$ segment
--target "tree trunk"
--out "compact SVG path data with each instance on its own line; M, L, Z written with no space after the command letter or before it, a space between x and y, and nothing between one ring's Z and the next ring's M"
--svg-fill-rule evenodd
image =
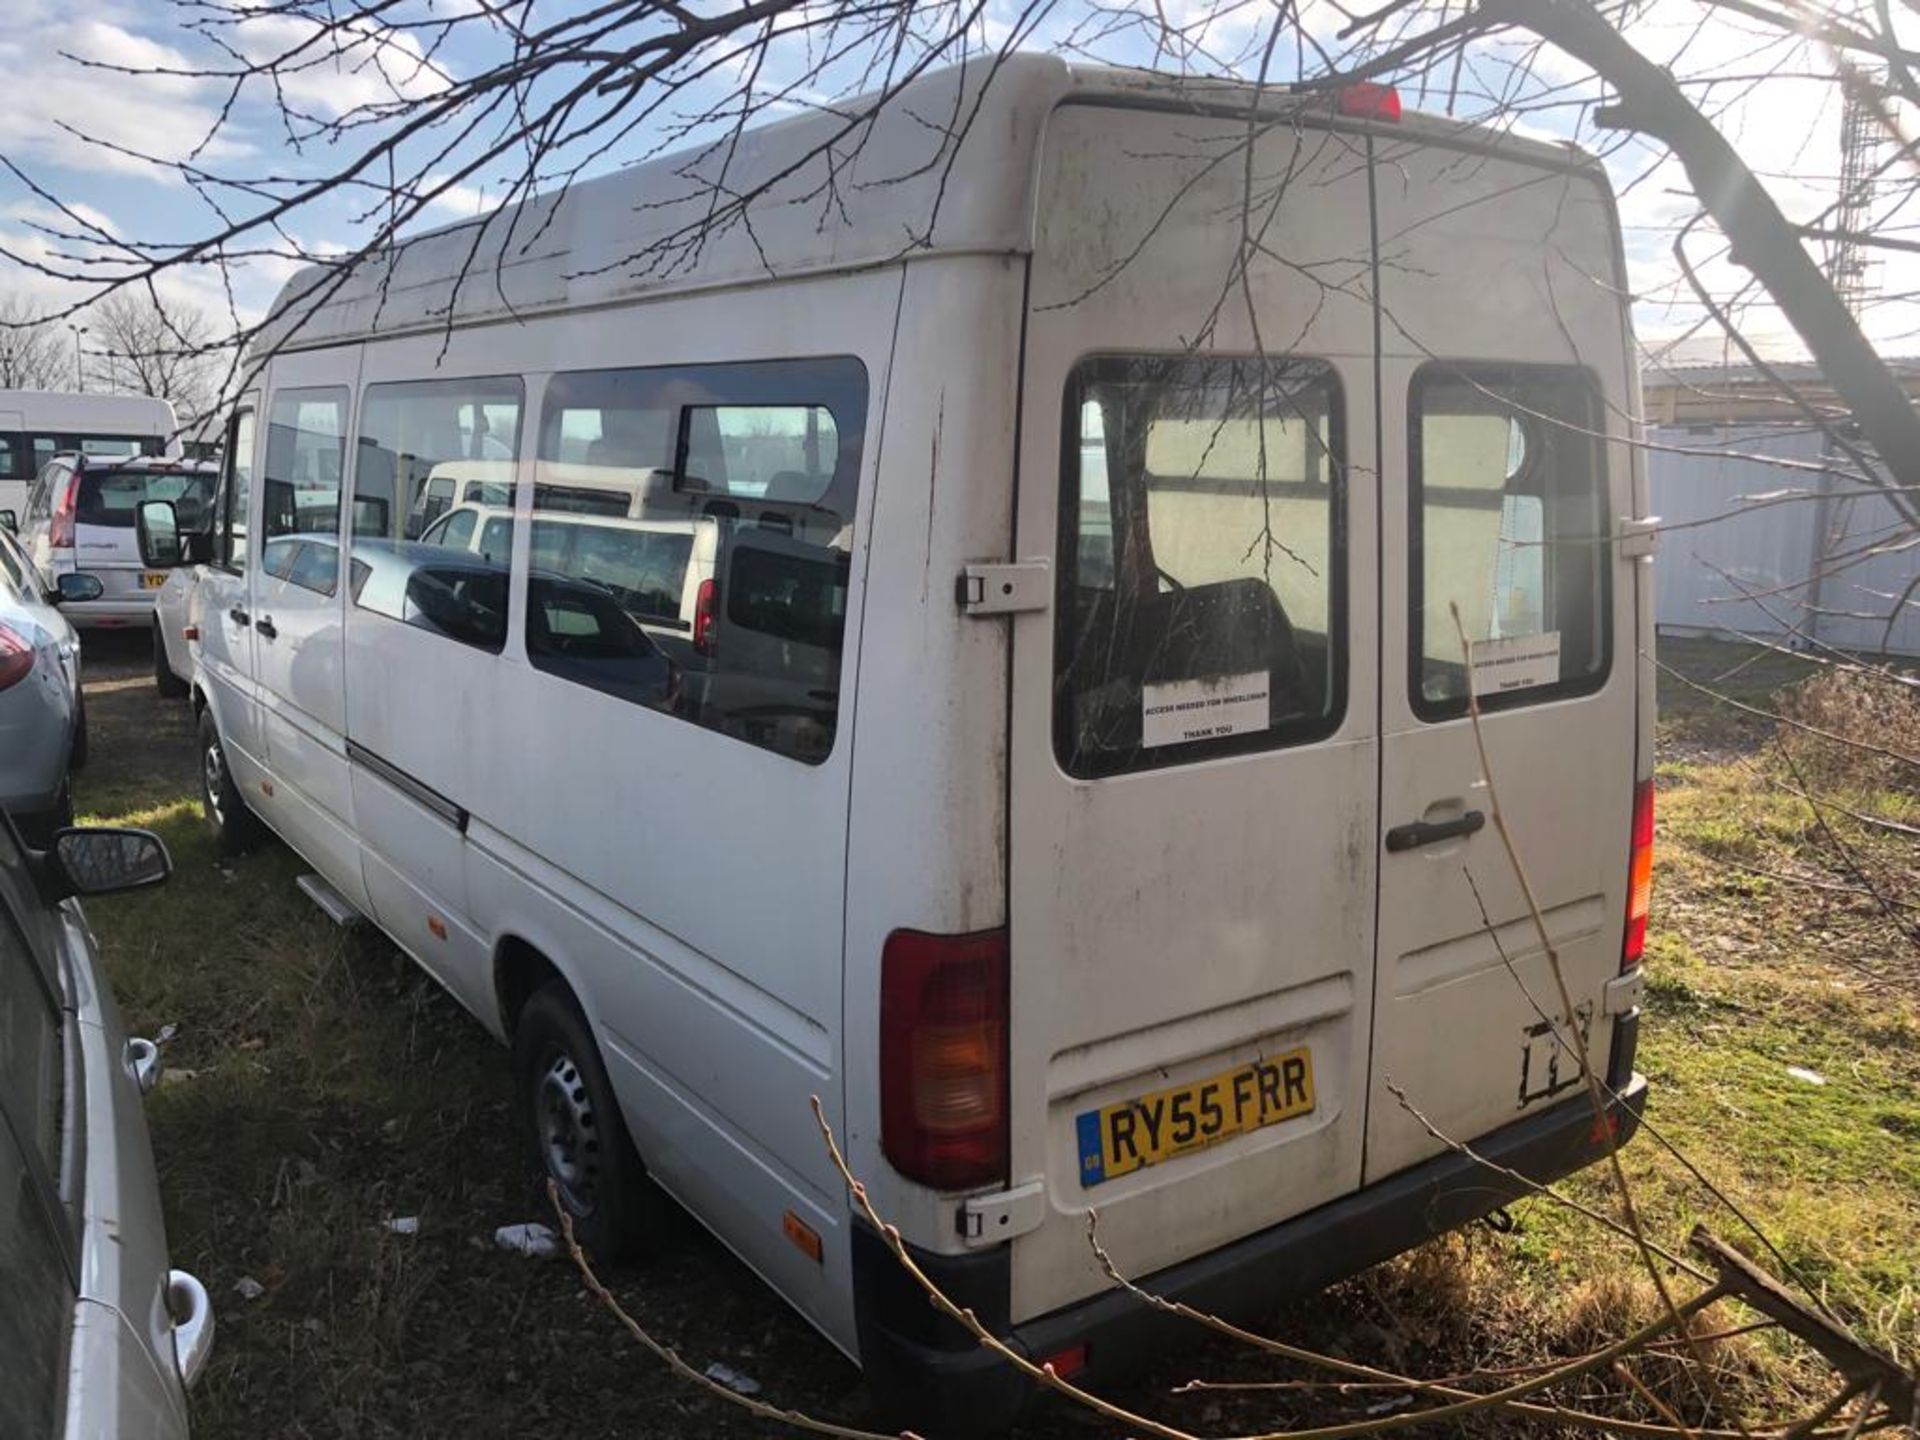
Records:
M1897 485L1913 489L1888 496L1910 523L1920 524L1920 510L1909 497L1920 492L1920 418L1903 387L1876 353L1826 275L1807 253L1800 236L1731 145L1686 97L1671 75L1640 54L1587 0L1482 0L1481 13L1487 18L1529 30L1588 66L1616 91L1620 102L1595 118L1603 125L1647 134L1667 145L1686 170L1694 192L1731 244L1731 259L1754 274L1800 337Z

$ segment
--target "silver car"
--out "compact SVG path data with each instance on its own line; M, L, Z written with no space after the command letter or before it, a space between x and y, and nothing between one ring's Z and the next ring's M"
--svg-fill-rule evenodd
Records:
M145 886L163 880L171 867L160 839L142 830L62 830L47 853L28 852L0 816L0 1357L0 1435L28 1440L117 1440L134 1437L179 1440L188 1433L185 1393L205 1366L214 1334L207 1290L195 1277L169 1268L155 1168L141 1101L160 1073L158 1049L146 1039L129 1039L98 969L93 937L73 896Z
M86 751L85 715L80 689L80 650L76 633L59 608L65 604L99 597L100 581L88 574L67 574L51 589L13 536L0 531L0 801L29 840L38 845L72 818L68 771L84 763Z

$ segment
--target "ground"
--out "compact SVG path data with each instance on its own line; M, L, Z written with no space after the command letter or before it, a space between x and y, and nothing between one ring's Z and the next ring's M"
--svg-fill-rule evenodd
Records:
M515 1156L503 1050L376 935L336 930L293 886L303 866L275 844L233 862L216 859L200 826L189 710L155 695L142 636L88 640L88 693L94 745L77 797L89 820L151 826L167 839L177 870L167 887L88 905L115 989L135 1033L170 1032L166 1080L149 1103L175 1261L206 1280L218 1304L219 1344L194 1402L202 1440L269 1437L719 1435L771 1432L672 1377L624 1336L566 1265L505 1255L490 1240L496 1227L545 1215ZM1915 837L1856 817L1920 823L1916 791L1861 780L1813 738L1779 756L1773 723L1711 702L1680 678L1662 677L1660 837L1642 1067L1655 1081L1652 1126L1765 1231L1790 1263L1864 1334L1910 1359L1920 1340L1920 928ZM1475 1226L1274 1317L1270 1331L1301 1344L1432 1376L1580 1352L1650 1314L1650 1290L1626 1246L1538 1200L1514 1207L1510 1233ZM699 1369L716 1360L757 1379L769 1399L856 1424L872 1419L857 1372L696 1225L669 1220L653 1258L607 1276L634 1314ZM1214 1341L1173 1356L1114 1398L1205 1433L1321 1423L1362 1414L1369 1398L1302 1388L1173 1396L1181 1381L1316 1378ZM1751 1234L1651 1135L1624 1154L1650 1231L1677 1246L1695 1218L1746 1244ZM1754 1336L1721 1348L1724 1399L1760 1408L1801 1404L1824 1375L1775 1336ZM1698 643L1663 650L1680 675L1765 709L1810 667L1772 654ZM1108 1427L1059 1410L1036 1416L1023 1435L1079 1435ZM1833 807L1817 812L1781 788L1783 774L1815 772ZM1603 1177L1589 1173L1571 1186L1586 1201L1612 1207ZM416 1235L390 1231L396 1217L418 1217ZM1583 1398L1622 1388L1603 1376Z

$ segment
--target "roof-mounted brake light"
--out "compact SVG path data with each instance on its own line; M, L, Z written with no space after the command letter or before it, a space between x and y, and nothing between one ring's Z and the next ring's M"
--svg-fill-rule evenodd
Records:
M1370 82L1355 82L1342 87L1337 93L1337 113L1345 118L1368 119L1389 122L1399 122L1402 116L1401 101L1397 91L1392 87Z

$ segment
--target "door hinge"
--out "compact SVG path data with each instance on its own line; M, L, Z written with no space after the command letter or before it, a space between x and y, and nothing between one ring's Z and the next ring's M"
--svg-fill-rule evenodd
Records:
M960 610L969 615L986 616L1047 609L1051 603L1052 589L1049 563L1045 560L1029 560L1012 563L981 563L966 565L957 580L956 597Z
M1606 1016L1622 1016L1630 1014L1639 1006L1645 987L1644 968L1637 966L1632 970L1606 983L1603 992L1602 1014Z
M972 1197L962 1202L956 1213L956 1223L961 1242L968 1248L980 1248L1002 1242L1036 1229L1044 1219L1046 1204L1044 1179L1036 1178L1003 1191Z
M1621 517L1617 539L1620 557L1627 559L1643 559L1652 557L1659 550L1662 521L1661 516Z

